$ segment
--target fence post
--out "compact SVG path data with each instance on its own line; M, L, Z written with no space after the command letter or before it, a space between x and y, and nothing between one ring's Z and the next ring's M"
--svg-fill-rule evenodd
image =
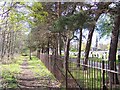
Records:
M105 67L105 63L103 59L102 61L102 86L103 90L106 90L105 81L105 70L103 69L105 69L104 65Z

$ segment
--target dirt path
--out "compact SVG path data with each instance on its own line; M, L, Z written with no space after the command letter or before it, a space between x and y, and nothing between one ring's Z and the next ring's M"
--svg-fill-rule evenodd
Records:
M48 89L46 88L49 87L57 87L57 84L59 84L56 80L56 83L54 80L54 83L50 80L44 78L40 79L35 77L34 75L35 75L31 70L30 68L32 67L29 65L27 60L25 59L22 64L21 67L22 71L21 72L17 77L17 81L20 89L23 90L34 90L32 89L37 90L50 90ZM49 89L51 90L53 89Z

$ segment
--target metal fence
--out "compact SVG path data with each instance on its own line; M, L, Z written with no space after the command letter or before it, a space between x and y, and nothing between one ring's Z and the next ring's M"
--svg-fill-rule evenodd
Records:
M120 90L120 84L118 83L116 83L117 77L120 82L120 71L118 70L120 66L120 63L118 63L114 62L113 64L117 66L116 70L110 70L108 66L110 65L108 65L110 62L102 60L103 61L98 61L92 60L94 61L89 60L87 64L82 63L85 61L81 60L80 63L80 67L78 67L77 60L72 58L71 57L68 61L67 68L64 68L64 57L57 57L50 55L49 56L46 54L42 54L41 53L40 58L47 68L53 73L57 80L58 79L62 84L64 88L65 86L67 90L71 90L70 88L72 88L72 90L116 90ZM83 68L85 67L86 69Z

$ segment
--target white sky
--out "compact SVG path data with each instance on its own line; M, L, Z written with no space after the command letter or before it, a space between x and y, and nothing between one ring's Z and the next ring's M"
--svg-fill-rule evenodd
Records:
M99 40L98 41L99 44L109 44L110 42L110 37L105 37L107 36L104 37ZM100 35L95 31L94 31L92 39L92 47L94 47L96 43L96 37L99 38L98 36ZM87 41L88 33L90 33L86 30L87 31L83 32L83 36L84 34L86 36L86 40L85 38L83 38L83 42L86 43ZM79 35L78 34L78 36L79 36Z

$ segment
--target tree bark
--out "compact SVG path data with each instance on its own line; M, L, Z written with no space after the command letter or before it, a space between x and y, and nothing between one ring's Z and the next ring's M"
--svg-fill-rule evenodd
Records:
M84 64L87 64L88 63L88 59L89 53L91 46L92 38L96 24L96 23L93 25L92 25L89 31L87 42L85 50L85 53ZM97 22L98 19L101 14L102 13L98 13L96 16L95 21ZM86 69L86 67L83 68Z
M61 57L61 35L59 31L58 36L58 53ZM61 15L61 10L60 12L61 6L61 2L57 2L57 17L59 18Z
M113 63L116 63L116 55L117 49L118 39L119 33L120 23L119 25L120 19L120 15L118 15L116 17L115 16L114 27L112 31L111 41L110 45L109 54L108 60L109 58L109 68L110 70L114 70L117 71L116 66L117 65ZM110 73L109 76L110 79L110 83L115 84L113 83L117 83L118 85L119 81L117 75L117 74ZM114 75L115 75L115 76L114 77Z
M55 41L55 57L58 57L58 39L56 34L56 38L57 38Z
M40 58L40 48L38 48L37 53L37 57Z
M41 52L42 53L44 53L44 47L42 45Z
M68 87L68 66L69 54L70 43L70 39L67 39L65 47L65 51L64 64L64 68L66 71L66 75L65 73L66 77L66 90Z
M64 64L64 68L66 68L66 62L68 66L69 54L70 43L70 39L67 39L65 47L65 51Z
M48 37L47 49L47 53L49 56L49 39Z
M58 36L59 41L58 39L58 44L59 56L63 55L62 54L61 51L62 51L61 38L61 34L59 32L59 38Z
M13 53L14 41L14 31L12 31L11 34L11 43L10 54L12 60L13 58Z
M10 30L8 37L8 61L10 58L11 52L10 54L11 48L11 32Z
M10 54L9 56L10 48L10 32L8 32L7 37L6 46L7 58L9 62L9 58Z
M79 39L80 37L79 42L79 49L77 61L77 67L80 67L80 63L81 55L81 50L82 38L82 27L80 30L80 34Z
M3 59L4 55L5 42L5 31L3 31L2 34L2 44L1 57L1 61Z
M32 60L31 53L31 47L30 50L29 56L30 60Z
M91 45L93 33L94 32L95 24L93 27L89 32L89 33L86 46L85 51L84 65L85 64L89 63L88 62L88 58Z

